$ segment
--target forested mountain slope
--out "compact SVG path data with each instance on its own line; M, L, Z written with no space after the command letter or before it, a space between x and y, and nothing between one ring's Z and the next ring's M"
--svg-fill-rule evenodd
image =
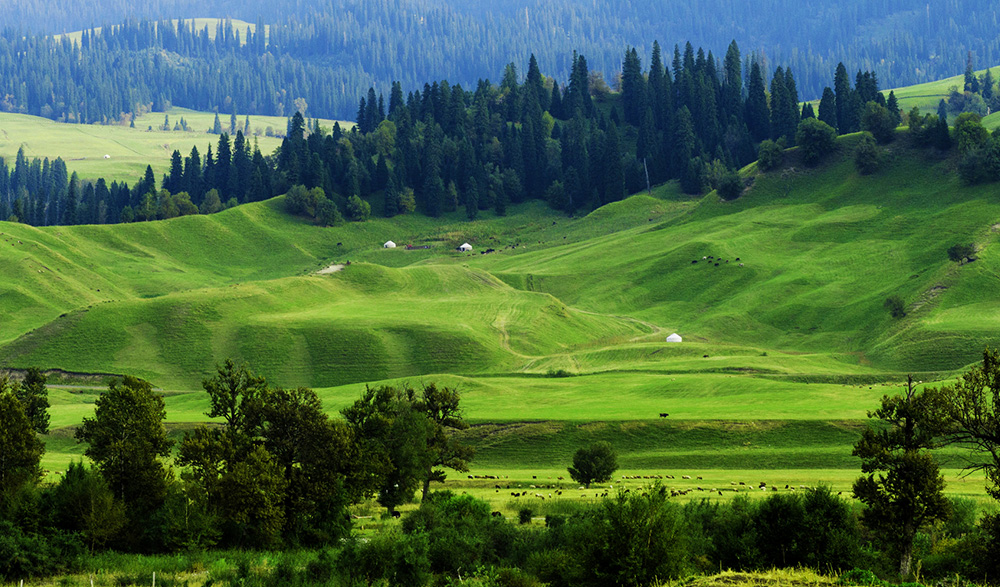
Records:
M564 81L569 74L573 49L588 56L592 68L611 80L621 69L622 47L638 46L645 63L654 39L667 48L686 42L721 49L736 39L746 54L755 53L771 62L793 68L804 98L817 99L839 61L849 64L850 70L873 70L886 87L896 87L942 78L960 71L970 52L979 64L1000 62L1000 42L995 34L1000 17L996 5L968 0L933 0L917 6L903 0L874 3L857 0L836 3L757 0L742 3L714 0L692 4L627 0L587 3L501 0L497 2L458 2L439 0L338 0L306 1L156 0L139 4L117 0L55 2L51 0L11 0L0 5L0 23L11 30L0 44L0 53L23 49L17 41L23 33L59 33L139 19L225 17L270 25L272 59L279 60L288 77L276 78L271 92L297 92L314 106L314 115L344 118L353 116L357 98L370 84L387 93L390 81L399 80L409 90L428 80L444 78L467 86L484 77L499 77L507 62L523 63L534 52L544 72ZM210 71L239 72L238 67L268 68L266 60L243 58L236 64L220 54ZM189 56L168 46L132 45L127 51L160 53L164 64ZM227 113L226 93L214 97L214 106ZM302 82L319 75L328 81L313 89ZM202 82L226 87L225 81L202 78ZM243 102L247 97L229 92L230 99ZM113 58L134 63L125 53ZM193 103L177 103L186 107L200 107Z

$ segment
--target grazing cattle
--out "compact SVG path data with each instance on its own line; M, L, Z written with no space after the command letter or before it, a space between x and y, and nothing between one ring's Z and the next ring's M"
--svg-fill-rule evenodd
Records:
M338 246L342 246L342 242L338 242L337 245Z
M691 476L689 475L684 475L683 474L682 479L689 480L691 479Z
M739 267L744 267L744 265L745 264L741 263L740 262Z
M397 511L393 511L391 514L393 518L400 518L401 514Z
M668 417L669 415L669 413L659 413L659 417L662 418Z
M699 263L698 262L698 260L694 260L690 263L695 264Z
M491 514L492 517L497 518L502 518L503 516L503 514L501 512L497 511L493 511Z
M717 267L719 266L719 263L717 262L713 265Z

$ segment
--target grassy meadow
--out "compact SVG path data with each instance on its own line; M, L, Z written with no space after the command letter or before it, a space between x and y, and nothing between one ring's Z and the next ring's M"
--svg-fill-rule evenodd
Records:
M102 177L109 181L122 181L133 184L142 177L148 164L158 178L169 171L171 153L176 150L186 157L195 146L203 156L211 144L214 152L219 136L206 133L214 124L215 113L172 108L164 112L151 112L135 117L135 128L128 127L129 118L109 124L66 124L39 117L13 113L0 113L0 154L11 167L18 151L23 148L27 158L52 159L62 156L70 173L77 172L81 178L95 180ZM287 122L284 117L250 115L250 140L255 141L264 155L271 153L282 144L280 138L265 136L268 127L283 135ZM166 115L172 128L183 117L189 126L187 131L161 130ZM224 129L229 129L230 115L219 114ZM238 126L242 131L247 115L238 115ZM323 128L332 128L333 121L321 120ZM351 123L341 122L341 126L351 127Z
M278 386L314 386L331 413L354 401L367 384L434 381L459 388L478 455L471 474L502 477L503 484L454 474L446 486L480 495L508 511L517 511L510 492L539 482L568 490L559 498L594 499L559 478L579 445L606 438L617 447L626 484L648 484L650 475L672 476L670 487L693 490L686 497L730 498L741 482L794 487L827 483L846 494L859 469L850 449L882 394L898 392L908 373L925 385L949 381L999 339L1000 256L995 253L1000 210L993 186L964 187L954 172L954 161L910 148L903 132L878 175L861 178L852 167L853 136L839 138L837 152L817 168L804 167L790 151L784 169L755 176L752 188L736 202L682 196L672 183L572 219L536 203L512 206L508 216L466 221L459 210L437 220L411 215L322 229L284 213L282 197L210 215L117 226L45 227L0 222L0 365L12 368L35 366L94 376L78 385L51 389L52 425L44 466L55 474L83 453L72 439L73 428L91 412L105 374L137 374L164 390L170 431L177 437L204 419L208 401L199 385L225 357L245 361ZM952 495L983 496L981 477L959 478L962 454L944 451ZM960 266L947 260L946 248L969 240L978 245L977 261ZM904 298L908 315L893 320L882 306L890 294ZM685 337L681 344L664 342L673 331ZM454 247L468 240L474 252L458 253ZM380 246L390 238L402 246L388 251ZM318 273L333 264L345 265L337 272Z

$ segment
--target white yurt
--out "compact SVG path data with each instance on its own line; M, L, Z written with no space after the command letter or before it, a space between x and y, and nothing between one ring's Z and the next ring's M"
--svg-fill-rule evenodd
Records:
M457 248L460 249L458 250L468 252L466 251L471 251L473 247L468 243L464 243Z
M678 342L676 343L682 342L682 337L676 333L674 333L670 335L666 338L667 343L668 342Z
M396 248L396 244L393 241L389 240L384 243L383 248Z

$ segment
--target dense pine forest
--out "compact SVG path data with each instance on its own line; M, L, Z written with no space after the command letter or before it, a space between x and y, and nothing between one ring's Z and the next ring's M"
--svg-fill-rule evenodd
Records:
M567 213L600 206L669 179L679 179L683 190L691 195L718 188L723 197L737 197L742 189L737 169L756 159L761 142L779 148L794 146L800 120L817 118L811 105L801 106L794 70L779 66L769 75L758 60L750 60L744 84L744 58L734 40L721 59L688 43L666 54L654 43L651 63L645 68L636 48L624 53L620 92L615 93L590 69L586 56L572 53L573 68L566 84L544 76L533 55L524 76L510 63L497 86L483 79L470 89L442 80L405 94L401 83L395 81L387 98L372 87L359 101L356 126L346 133L337 125L327 131L295 111L280 150L267 156L252 150L242 131L220 135L216 152L174 153L169 174L158 181L150 171L132 187L116 183L82 184L66 175L64 162L32 161L19 156L9 173L0 173L0 217L12 216L32 224L110 223L165 218L269 198L295 185L322 190L307 198L296 191L289 200L290 211L311 216L324 224L365 219L372 213L389 217L414 210L433 217L462 207L470 220L488 208L503 216L508 205L538 198ZM841 63L817 110L824 127L844 133L859 131L869 105L895 128L901 119L894 95L882 96L875 73L857 71L853 82ZM130 32L154 35L156 29L139 27L100 37L124 42ZM85 34L84 46L96 40Z
M1000 60L997 9L967 0L934 0L917 8L901 0L873 3L856 1L831 5L774 0L736 4L715 0L694 6L621 0L583 5L565 2L529 2L453 3L414 0L293 2L161 0L137 5L122 2L92 3L13 0L0 6L0 21L8 28L0 40L0 108L70 121L117 121L123 113L171 104L227 114L234 108L252 114L291 115L295 98L304 98L313 116L351 118L359 95L371 86L387 94L392 80L400 81L405 91L419 88L425 80L444 78L468 87L511 62L524 63L533 52L544 72L564 80L572 72L572 50L588 55L588 66L614 86L621 66L621 47L637 46L644 62L651 60L650 41L659 38L667 48L688 38L697 45L722 48L735 38L747 57L754 55L770 71L778 62L793 69L803 99L817 99L839 61L873 72L890 88L951 76L972 53L979 64ZM269 33L248 39L247 29L227 31L213 42L202 32L154 25L159 18L233 17L268 27ZM102 26L75 48L36 33L57 33Z

